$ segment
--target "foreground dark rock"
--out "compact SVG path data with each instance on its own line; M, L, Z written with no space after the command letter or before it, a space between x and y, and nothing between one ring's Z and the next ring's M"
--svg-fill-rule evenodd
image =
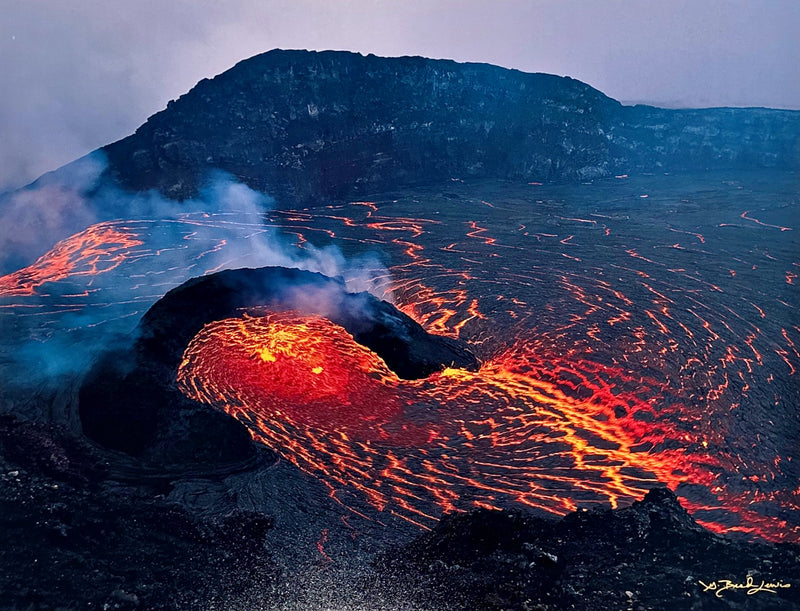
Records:
M104 354L88 374L80 392L80 416L85 434L106 447L128 453L162 465L184 466L193 470L233 470L246 468L256 455L249 434L242 424L222 413L188 399L174 387L182 354L191 339L208 323L249 313L292 310L324 316L344 328L360 343L375 351L399 377L413 379L425 377L448 366L470 368L478 367L477 359L454 340L429 334L416 322L392 306L367 293L348 294L343 283L316 273L279 267L230 270L191 280L169 292L144 315L137 330L137 338L132 346Z
M783 609L800 608L800 550L797 546L749 544L717 536L696 524L668 489L652 489L643 500L626 509L575 512L556 522L520 512L481 511L445 517L432 531L404 548L387 553L376 564L389 588L406 581L415 599L436 609ZM763 581L780 582L791 586L749 595L742 589L726 589L717 595L700 584L716 582L718 590L724 587L724 580L745 585L749 575L756 586Z
M339 571L329 587L342 592L335 607L324 606L304 589L303 574L286 576L270 556L272 521L263 514L228 510L199 517L166 497L174 483L166 474L148 481L119 479L108 464L108 455L60 427L1 416L0 425L0 583L3 609L95 609L216 608L251 608L350 608L458 610L487 609L529 610L592 609L800 609L800 550L796 546L747 544L715 536L693 522L669 491L658 488L627 509L577 512L555 521L520 512L481 511L445 517L433 531L402 547L388 550L374 563L373 570ZM699 583L746 583L749 574L755 586L763 580L791 584L772 593L727 589L718 597Z
M69 432L52 425L19 421L7 416L0 416L0 541L0 609L122 609L205 608L211 599L237 594L252 584L267 586L278 572L263 544L272 524L270 518L254 513L237 512L205 518L194 517L178 504L168 503L160 492L167 492L168 480L155 480L149 485L126 485L110 480L104 456Z
M316 204L411 184L456 178L493 178L532 181L582 180L625 173L768 167L794 169L800 165L800 112L751 109L668 110L645 106L626 107L580 81L546 74L529 74L485 64L467 64L417 57L385 58L348 53L274 50L245 60L211 80L206 79L147 121L133 135L103 148L110 162L109 175L126 188L137 191L154 188L175 199L194 197L210 169L222 169L256 190L273 194L281 205Z

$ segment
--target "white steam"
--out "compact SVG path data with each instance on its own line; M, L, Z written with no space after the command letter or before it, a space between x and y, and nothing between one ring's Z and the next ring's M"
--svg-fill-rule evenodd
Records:
M0 196L0 275L19 269L46 252L56 242L82 230L96 222L97 216L86 193L99 179L106 165L104 156L95 154L79 160L59 170L58 174L52 173L44 176L31 186Z
M166 198L155 191L132 193L124 191L105 180L106 159L99 151L44 177L31 186L8 194L0 200L0 274L7 274L29 265L59 242L99 222L121 219L151 224L147 235L142 236L146 245L158 253L151 263L151 272L167 276L159 278L159 287L170 281L176 285L194 276L237 267L283 266L318 272L328 276L342 278L351 292L369 291L382 298L388 273L376 255L368 253L348 258L334 244L318 248L309 242L298 247L266 223L266 215L274 206L274 200L265 194L255 191L222 172L212 173L197 198L180 202ZM204 245L212 245L207 253L202 251Z
M211 176L196 199L179 202L165 198L157 192L127 193L103 179L104 159L94 155L44 177L28 188L6 195L0 203L0 275L29 266L40 257L39 267L46 267L47 253L56 244L100 222L131 232L140 244L126 248L118 265L101 267L100 273L77 273L36 287L36 294L10 297L0 295L0 336L0 376L19 387L43 387L64 376L81 376L98 353L126 339L146 310L166 292L189 279L230 268L281 266L307 270L342 279L350 292L370 291L381 299L390 274L373 253L348 258L333 244L318 248L307 241L300 245L266 221L275 201L222 173ZM91 269L96 256L94 251L81 265Z

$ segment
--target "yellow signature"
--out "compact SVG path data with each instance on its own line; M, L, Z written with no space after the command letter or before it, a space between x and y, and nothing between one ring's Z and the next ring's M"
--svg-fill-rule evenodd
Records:
M702 580L698 580L699 584L704 588L702 592L714 592L716 597L722 598L722 593L728 590L746 590L746 595L752 595L761 592L777 593L778 589L783 589L791 587L791 583L784 583L782 579L775 582L762 580L758 583L754 581L751 575L748 575L744 583L737 583L731 580L723 579L706 584Z

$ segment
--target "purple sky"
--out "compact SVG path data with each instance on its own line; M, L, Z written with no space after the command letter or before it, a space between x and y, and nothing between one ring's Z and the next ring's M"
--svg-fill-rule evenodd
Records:
M800 109L800 3L796 0L481 0L226 0L69 0L0 0L0 189L19 186L102 145L132 133L137 126L204 77L216 75L242 59L273 48L343 49L388 56L413 55L492 63L524 70L573 76L624 102L643 102L669 106L763 106Z

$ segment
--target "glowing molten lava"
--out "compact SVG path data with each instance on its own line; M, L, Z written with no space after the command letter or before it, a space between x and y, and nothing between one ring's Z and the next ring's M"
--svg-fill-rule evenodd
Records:
M379 250L392 267L366 270L387 299L431 332L465 341L484 363L479 372L448 370L415 383L398 379L381 360L328 320L291 314L220 321L206 327L187 348L179 380L185 394L235 415L258 438L305 471L319 477L346 509L376 516L373 507L425 525L443 512L479 506L506 507L520 503L558 513L597 503L625 505L659 483L670 486L699 523L718 532L736 531L772 540L800 542L796 510L800 500L796 471L798 376L800 369L796 229L785 225L797 215L797 202L778 206L775 192L714 183L708 191L720 207L707 206L689 193L668 217L661 206L628 205L600 190L573 202L554 192L523 196L515 187L495 189L481 198L450 199L427 191L391 202L355 202L305 210L272 210L266 220L206 213L163 219L100 223L62 242L30 266L0 278L0 313L6 313L4 332L46 340L56 330L73 334L76 321L110 321L126 332L137 311L188 278L230 267L260 266L250 239L279 230L312 258L320 242L345 244L357 254ZM679 201L671 186L647 201ZM363 280L356 269L346 280ZM708 218L690 211L698 204Z
M179 370L178 381L185 393L194 398L211 403L223 398L225 409L240 418L283 421L300 427L333 431L344 439L410 443L417 442L421 429L408 423L397 424L403 412L395 390L400 381L376 354L355 342L344 329L321 317L305 316L290 312L270 315L260 318L227 319L207 325L188 347Z
M29 266L0 278L0 296L26 296L35 294L36 288L47 282L55 282L73 276L91 276L114 269L120 265L132 248L144 243L120 222L97 223L57 244L51 250Z
M269 445L303 470L322 478L334 496L352 511L362 501L421 525L445 511L519 503L560 514L587 503L611 503L638 498L659 480L674 489L681 483L713 487L718 472L731 467L705 452L704 438L659 420L651 398L658 389L655 381L629 375L624 370L581 359L566 361L535 340L523 341L484 364L478 372L447 369L424 380L401 381L376 354L356 343L345 330L323 318L284 313L255 318L228 319L207 325L187 347L178 375L179 386L190 398L220 407L247 425L255 438ZM777 521L763 533L776 535L787 524Z

